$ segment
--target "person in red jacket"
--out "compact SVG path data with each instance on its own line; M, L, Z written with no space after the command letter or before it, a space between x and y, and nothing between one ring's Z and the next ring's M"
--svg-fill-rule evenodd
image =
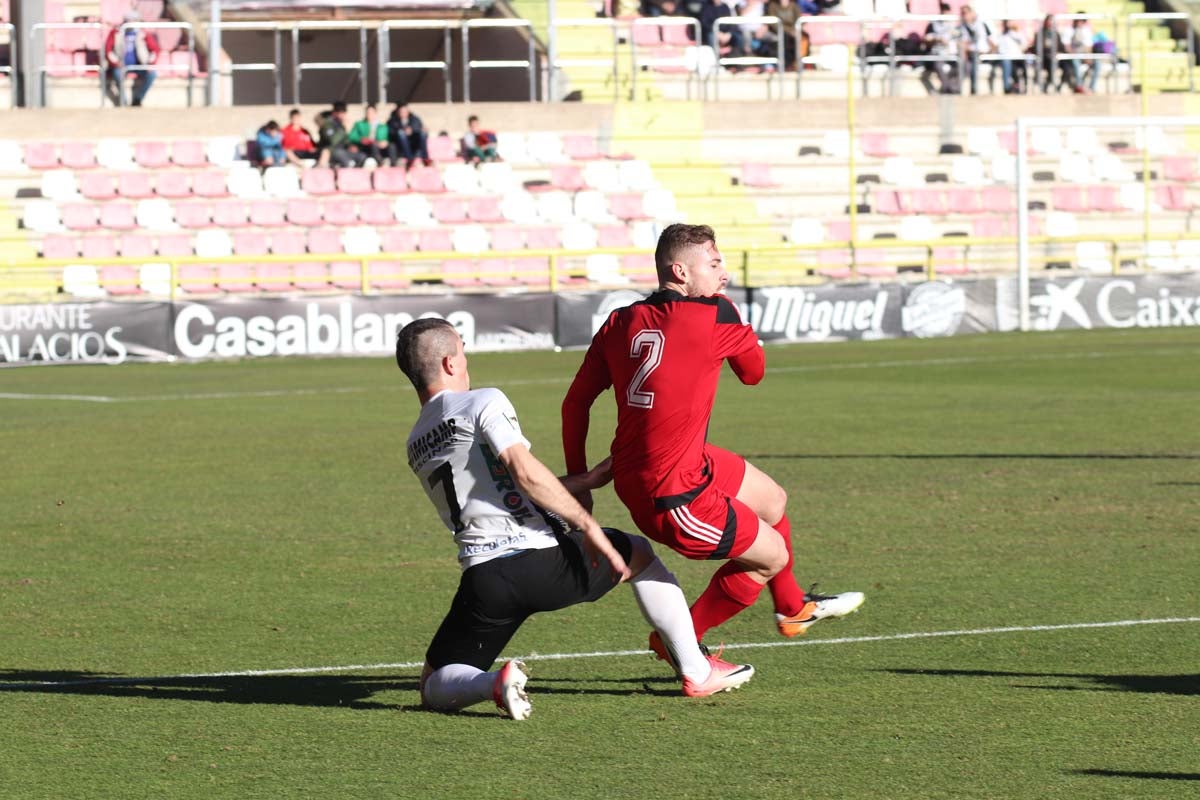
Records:
M711 227L676 223L663 230L655 254L660 289L644 300L613 312L593 339L562 405L563 443L568 473L585 472L590 406L611 385L617 405L617 429L611 448L613 486L640 531L691 559L725 560L691 610L697 637L753 604L765 585L774 600L778 632L788 637L804 633L816 620L849 614L863 603L861 592L826 596L804 593L792 573L792 550L785 492L777 483L740 456L705 441L722 365L727 361L742 384L757 384L766 373L763 346L723 291L729 279ZM668 654L652 633L651 648L669 660Z
M283 150L289 162L298 165L303 165L303 159L315 160L318 156L316 146L310 134L301 124L302 114L299 109L293 108L289 113L289 123L281 129Z
M123 104L124 91L120 71L122 67L134 77L131 105L141 106L144 98L157 76L153 66L159 58L160 46L155 35L150 31L127 25L140 20L140 14L132 9L124 15L125 26L113 27L108 34L104 46L106 61L105 91L115 105Z

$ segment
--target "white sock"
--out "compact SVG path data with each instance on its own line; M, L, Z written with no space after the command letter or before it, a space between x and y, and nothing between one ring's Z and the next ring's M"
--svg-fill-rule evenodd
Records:
M465 664L449 664L433 672L426 680L422 694L422 699L427 707L440 711L452 711L492 699L496 673L486 672Z
M642 613L647 622L657 630L667 646L675 656L683 675L695 681L701 682L708 679L712 667L699 648L689 608L684 595L675 577L656 556L630 583Z

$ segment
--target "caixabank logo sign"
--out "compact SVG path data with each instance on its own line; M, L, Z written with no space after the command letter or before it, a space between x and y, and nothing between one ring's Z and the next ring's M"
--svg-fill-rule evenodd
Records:
M1031 323L1034 330L1049 331L1070 329L1187 327L1200 325L1200 277L1193 275L1181 275L1169 278L1165 276L1136 276L1106 279L1080 277L1067 281L1034 282L1030 300Z

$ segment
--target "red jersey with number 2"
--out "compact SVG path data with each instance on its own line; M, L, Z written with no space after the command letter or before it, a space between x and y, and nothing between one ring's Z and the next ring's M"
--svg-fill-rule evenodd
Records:
M589 410L598 395L612 385L618 409L617 429L611 448L614 488L626 505L684 494L709 482L703 449L723 361L728 359L736 375L744 384L756 384L765 372L765 354L752 328L743 322L735 306L724 295L690 298L671 290L660 290L641 301L613 312L593 340L562 406L564 452L567 470L573 474L587 470L586 446Z

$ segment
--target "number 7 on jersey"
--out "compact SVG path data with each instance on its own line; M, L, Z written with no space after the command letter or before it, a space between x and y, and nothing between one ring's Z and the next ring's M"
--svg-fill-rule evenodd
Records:
M654 391L645 391L641 388L651 374L661 363L665 340L663 332L657 329L644 329L635 334L631 341L630 354L631 359L643 360L627 387L627 401L630 406L647 409L653 408L655 395Z

